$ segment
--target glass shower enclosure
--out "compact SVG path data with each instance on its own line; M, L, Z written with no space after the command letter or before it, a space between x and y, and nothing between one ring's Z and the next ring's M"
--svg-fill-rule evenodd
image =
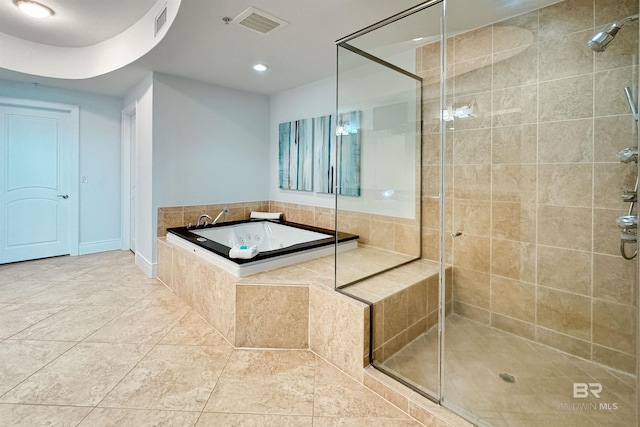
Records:
M638 0L439 0L425 2L337 42L337 113L342 118L357 117L357 137L338 140L338 175L347 173L340 164L341 152L359 156L358 192L337 192L336 229L360 235L358 249L336 254L336 288L371 305L370 361L376 368L480 426L638 426L638 259L637 255L638 99Z

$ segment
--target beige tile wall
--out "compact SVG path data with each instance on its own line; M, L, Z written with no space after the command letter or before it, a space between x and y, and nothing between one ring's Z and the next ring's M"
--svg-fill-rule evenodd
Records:
M374 328L373 343L374 360L378 362L384 362L418 337L433 327L438 324L438 296L439 274L437 273L429 277L407 286L387 297L373 303Z
M604 53L595 54L585 45L588 39L605 24L639 12L637 0L568 0L540 10L454 37L447 41L448 77L448 102L457 103L475 99L478 105L478 117L455 121L455 130L447 131L447 231L448 258L454 265L454 312L623 371L635 372L637 313L637 263L623 260L619 254L619 231L613 220L629 207L619 199L623 191L633 189L637 170L636 164L619 164L615 155L622 148L637 145L637 136L623 90L625 86L637 87L638 21L627 24ZM438 147L437 120L439 116L437 83L424 85L425 134L423 140L423 257L438 260ZM439 46L435 43L416 52L421 74L428 80L439 68ZM454 230L464 233L452 241L450 235Z
M269 212L269 201L255 201L257 202L236 203L207 205L163 207L158 208L158 229L157 236L162 237L166 235L167 228L180 227L190 224L195 225L200 215L207 214L215 218L225 207L229 207L229 212L223 214L219 221L224 222L248 219L252 211L265 212Z
M309 287L305 285L250 285L236 284L236 340L235 345L239 347L262 348L296 348L305 349L309 348ZM266 329L265 325L270 325Z
M158 208L158 238L166 235L167 228L184 226L190 223L195 225L199 216L205 214L215 217L226 205L230 211L222 216L220 222L249 219L252 211L269 212L282 212L285 220L331 230L335 230L335 209L328 208L272 201L209 205L168 207ZM360 235L359 243L417 257L420 256L420 249L419 234L420 226L418 221L402 218L340 210L340 231Z

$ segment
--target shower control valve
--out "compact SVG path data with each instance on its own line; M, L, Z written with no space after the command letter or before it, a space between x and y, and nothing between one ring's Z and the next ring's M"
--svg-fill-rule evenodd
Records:
M618 217L616 220L617 225L623 230L636 229L638 224L638 217L635 215L625 215Z
M624 193L622 195L622 201L625 202L630 202L634 203L637 202L637 192L635 191L624 191Z
M629 147L619 151L617 154L617 156L621 162L626 163L634 162L638 163L638 148L636 147Z

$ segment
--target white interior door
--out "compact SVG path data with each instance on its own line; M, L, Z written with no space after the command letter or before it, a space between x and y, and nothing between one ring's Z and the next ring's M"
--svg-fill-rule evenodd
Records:
M0 263L12 262L68 254L77 254L77 214L72 211L77 205L77 191L72 178L77 175L78 164L73 164L74 156L77 160L77 109L57 109L55 104L28 102L3 102L0 98L0 164L2 168L0 175Z

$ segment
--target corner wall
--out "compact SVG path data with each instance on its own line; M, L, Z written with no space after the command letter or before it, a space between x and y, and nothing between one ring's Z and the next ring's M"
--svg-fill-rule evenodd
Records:
M156 237L158 230L158 208L166 206L189 206L264 200L268 198L268 162L264 161L268 154L269 104L268 97L162 74L154 73L148 81L142 82L130 97L129 103L136 101L136 149L137 153L136 262L148 276L155 277L157 268Z

